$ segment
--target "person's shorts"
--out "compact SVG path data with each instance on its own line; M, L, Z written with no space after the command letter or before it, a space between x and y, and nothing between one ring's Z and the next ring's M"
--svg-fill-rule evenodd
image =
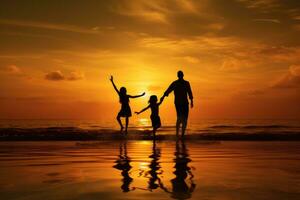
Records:
M187 119L189 114L189 104L175 104L177 114L177 118L180 118Z

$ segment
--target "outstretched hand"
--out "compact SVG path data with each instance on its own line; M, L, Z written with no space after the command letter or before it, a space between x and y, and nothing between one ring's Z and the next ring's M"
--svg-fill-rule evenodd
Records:
M135 112L135 114L138 114L136 115L141 114L139 112Z
M113 81L113 76L111 74L110 81Z
M147 93L144 92L140 95L143 96Z

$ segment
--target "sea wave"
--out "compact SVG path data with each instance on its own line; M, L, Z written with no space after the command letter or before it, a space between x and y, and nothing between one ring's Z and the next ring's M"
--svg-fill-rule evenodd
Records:
M218 129L276 129L299 128L299 127L294 126L278 125L247 125L243 126L239 125L214 125L216 126L211 126L207 128Z
M21 141L60 140L74 140L78 141L93 140L116 140L120 139L139 140L148 140L153 139L151 129L146 130L134 128L132 128L126 136L122 135L117 129L84 129L76 127L47 127L45 128L0 128L0 141ZM287 141L300 140L300 130L283 130L279 131L265 130L258 130L249 132L245 131L236 131L227 130L223 128L222 131L200 130L189 130L185 137L188 140L282 140ZM168 130L161 129L157 134L156 140L176 140L175 129Z

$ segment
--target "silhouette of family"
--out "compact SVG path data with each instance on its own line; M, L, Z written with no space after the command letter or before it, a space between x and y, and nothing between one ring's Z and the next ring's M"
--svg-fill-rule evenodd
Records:
M161 121L159 115L159 107L162 103L165 97L167 97L172 92L174 92L175 102L174 100L177 115L176 128L176 134L178 137L180 128L181 126L181 136L184 137L189 113L189 102L188 97L190 100L190 105L193 109L193 96L192 92L191 87L188 81L184 80L184 74L182 71L178 71L177 74L178 79L171 83L171 84L160 99L159 103L156 95L151 95L149 101L148 100L149 105L140 111L134 113L139 114L145 111L150 108L151 110L151 116L150 116L152 124L154 138L157 129L161 127ZM144 96L145 92L139 95L131 95L127 94L127 91L125 87L118 89L114 82L113 76L111 76L110 80L113 86L119 97L119 101L121 105L121 108L117 116L117 120L119 124L121 129L120 131L126 135L128 131L128 127L129 119L132 115L131 109L129 103L129 98L136 98ZM121 117L125 118L125 132L124 127L121 120Z

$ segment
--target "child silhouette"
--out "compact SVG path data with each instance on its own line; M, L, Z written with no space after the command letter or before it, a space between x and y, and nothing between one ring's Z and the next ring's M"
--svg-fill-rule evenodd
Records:
M150 116L152 124L153 130L153 136L155 137L156 130L161 127L161 121L159 115L159 107L163 100L163 99L158 103L157 104L158 99L156 95L151 95L149 101L149 105L145 108L140 111L141 112L136 112L134 113L139 114L145 111L150 108L151 108L151 116Z
M113 76L111 76L110 81L111 81L116 92L118 93L119 97L119 101L121 104L121 109L118 114L117 116L117 120L121 128L121 133L122 133L124 128L122 124L121 117L125 117L126 121L125 130L125 134L127 134L128 125L129 121L129 117L131 117L132 116L131 111L131 109L129 105L129 98L137 98L145 95L145 91L143 94L139 95L132 96L127 94L127 91L125 87L121 87L119 91L115 84L113 80Z

